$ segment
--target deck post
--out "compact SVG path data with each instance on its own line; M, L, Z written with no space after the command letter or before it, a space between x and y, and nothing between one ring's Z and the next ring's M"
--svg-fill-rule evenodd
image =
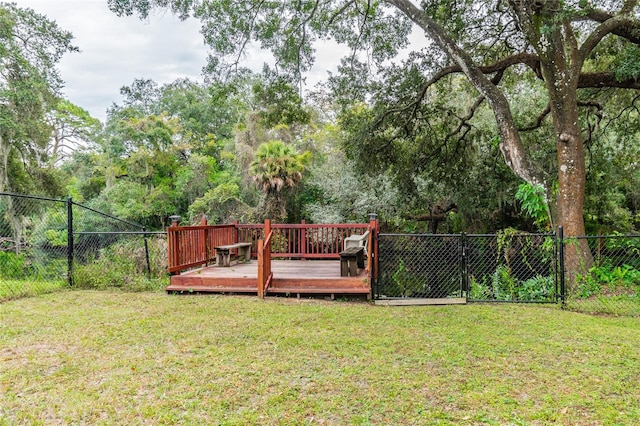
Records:
M257 294L259 299L264 299L264 285L266 278L264 275L264 244L262 239L257 240L257 251L258 249L257 256L258 266L257 289Z
M378 217L376 213L369 213L369 221L371 236L371 241L373 244L372 250L373 256L373 261L371 265L371 279L376 282L378 278L378 241L379 225L379 221Z
M203 228L201 231L200 236L201 240L199 249L205 260L205 266L209 266L209 259L210 257L207 248L207 231L205 227L207 226L207 218L204 214L201 219L200 224Z
M269 219L265 219L264 226L264 238L266 239L269 234L271 231L271 220Z
M179 264L179 257L181 249L179 246L179 238L178 233L168 233L168 247L169 267ZM169 217L171 223L170 227L178 227L182 216L177 215L173 215ZM171 275L175 275L179 274L179 272L172 272Z

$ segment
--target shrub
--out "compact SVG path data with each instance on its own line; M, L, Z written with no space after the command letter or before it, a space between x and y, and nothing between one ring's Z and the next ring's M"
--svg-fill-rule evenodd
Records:
M146 253L141 239L132 239L117 242L101 250L92 258L84 262L74 264L74 286L81 288L99 289L114 288L120 288L130 291L156 290L166 286L166 250L164 240L156 239L149 239L150 258L152 262L151 269L151 277L147 276Z
M538 275L523 281L513 278L505 265L499 265L492 274L483 276L480 282L475 277L471 277L469 296L469 300L486 300L509 301L517 300L522 301L543 301L548 300L554 295L555 280L553 275L546 276Z
M25 275L26 259L23 254L17 254L13 252L0 251L0 277L6 279L12 279L21 278Z
M578 277L577 297L582 298L587 298L598 295L602 295L619 296L623 295L632 296L640 296L640 271L626 263L621 266L613 266L610 262L606 262L598 266L593 266L585 276Z

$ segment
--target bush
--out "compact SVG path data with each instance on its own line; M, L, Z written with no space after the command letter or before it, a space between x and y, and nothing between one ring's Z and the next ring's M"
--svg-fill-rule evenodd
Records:
M480 283L473 276L471 279L469 294L469 300L524 301L548 301L554 295L555 279L552 275L544 276L540 275L524 280L519 280L512 277L508 268L504 265L499 265L491 276L484 276Z
M120 241L100 250L94 257L82 263L76 262L74 269L74 286L78 288L98 289L119 288L129 291L136 291L157 290L163 288L166 284L166 246L163 239L149 239L149 248L152 274L148 277L145 250L141 239L137 238Z
M610 262L606 262L598 266L593 266L585 276L578 277L577 282L577 297L582 298L587 298L599 295L640 297L640 271L626 263L621 266L613 266Z
M23 254L17 254L13 252L0 251L0 277L4 279L14 279L21 278L25 275L26 259Z

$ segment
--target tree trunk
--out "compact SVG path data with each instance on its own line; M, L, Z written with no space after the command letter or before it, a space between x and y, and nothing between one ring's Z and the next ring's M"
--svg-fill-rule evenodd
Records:
M3 192L7 190L9 186L8 169L8 161L10 153L11 148L8 142L6 144L3 138L1 133L0 136L0 192Z
M557 208L557 223L564 228L564 235L570 239L585 235L584 212L586 177L585 152L579 120L577 87L580 74L577 57L577 47L572 41L572 36L559 28L547 36L546 50L541 55L541 68L547 91L556 139L558 175L558 191L556 196ZM567 288L571 294L575 289L577 276L586 274L594 261L586 239L579 239L565 245L565 268Z
M558 177L557 210L558 224L563 227L565 236L569 238L582 236L586 234L583 216L585 197L586 170L584 148L578 118L577 93L571 94L571 84L566 84L566 90L550 91L552 106L551 110L556 137L556 141L558 168ZM586 274L594 261L586 239L580 239L565 245L565 267L567 287L571 293L575 289L577 276ZM555 79L553 83L557 86L567 83Z

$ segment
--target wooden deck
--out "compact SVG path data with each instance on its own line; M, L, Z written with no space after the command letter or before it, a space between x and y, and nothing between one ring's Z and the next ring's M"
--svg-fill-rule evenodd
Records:
M330 295L353 294L370 295L371 291L369 275L362 269L357 277L340 277L340 260L273 260L271 268L273 275L273 282L267 291L267 295L279 295L324 294ZM250 262L234 264L230 267L212 266L184 272L179 275L171 275L170 284L166 289L167 292L243 293L257 294L258 266L256 260Z

